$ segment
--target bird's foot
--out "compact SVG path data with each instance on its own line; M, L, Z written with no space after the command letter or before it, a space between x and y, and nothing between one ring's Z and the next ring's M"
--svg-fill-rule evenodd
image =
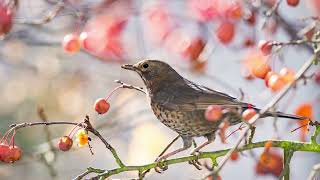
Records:
M195 158L197 159L189 161L189 165L190 164L194 165L196 169L201 170L203 169L201 167L202 165L199 161L200 152L198 151L194 151L190 154L197 157Z
M154 169L157 173L161 173L168 169L168 165L163 164L163 161L167 160L164 158L166 157L161 156L159 157L154 161L158 164L157 165Z

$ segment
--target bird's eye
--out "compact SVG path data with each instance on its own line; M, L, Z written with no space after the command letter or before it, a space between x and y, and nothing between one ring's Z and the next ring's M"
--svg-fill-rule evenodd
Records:
M147 69L145 68L148 68L149 65L148 64L144 64L143 67L143 68Z

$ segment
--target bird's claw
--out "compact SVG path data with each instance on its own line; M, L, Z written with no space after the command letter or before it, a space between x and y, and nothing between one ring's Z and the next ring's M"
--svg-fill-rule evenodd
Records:
M198 158L199 160L199 155L201 154L197 151L195 151L190 154L196 156L196 159L194 160L189 161L189 164L193 164L191 165L195 166L196 169L201 170L202 170L201 166L203 165L199 162Z
M168 165L164 165L160 163L162 162L166 159L164 158L160 156L161 157L159 157L154 161L158 164L157 165L154 169L157 173L161 173L168 169Z

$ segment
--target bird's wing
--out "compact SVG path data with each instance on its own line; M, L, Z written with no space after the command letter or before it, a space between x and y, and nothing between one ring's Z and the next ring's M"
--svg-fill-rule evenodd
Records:
M186 111L201 110L205 110L210 105L219 105L227 107L248 107L249 104L238 101L237 99L224 93L216 91L201 85L196 84L188 80L184 80L187 85L187 86L182 87L180 92L179 93L174 95L170 101L166 103L168 105L175 109Z

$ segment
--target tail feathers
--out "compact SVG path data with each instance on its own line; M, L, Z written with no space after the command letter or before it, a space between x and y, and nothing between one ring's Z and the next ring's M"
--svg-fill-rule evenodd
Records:
M277 111L275 112L268 111L269 112L267 112L261 116L264 117L278 117L292 119L298 120L302 120L309 119L309 118L301 116L293 115L294 114L289 114ZM258 109L254 108L258 111L261 109Z

